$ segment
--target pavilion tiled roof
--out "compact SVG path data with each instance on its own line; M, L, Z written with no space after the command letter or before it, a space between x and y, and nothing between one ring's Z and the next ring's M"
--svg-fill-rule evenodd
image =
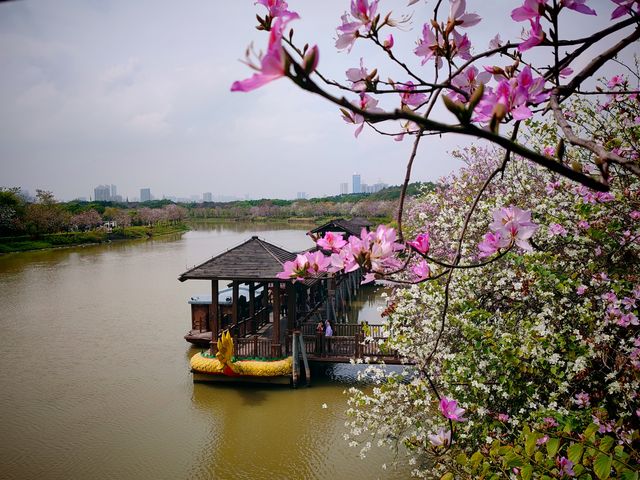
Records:
M277 280L277 274L282 271L284 262L296 259L296 254L253 236L245 242L212 258L205 262L181 274L178 279L182 281L191 279L269 281Z
M338 219L334 219L308 232L308 234L320 234L328 232L344 232L350 235L360 236L362 228L369 228L372 224L364 218L354 218L350 220L339 218Z

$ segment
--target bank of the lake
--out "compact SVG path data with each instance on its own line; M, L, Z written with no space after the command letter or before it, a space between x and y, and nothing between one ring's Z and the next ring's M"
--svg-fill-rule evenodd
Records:
M171 235L188 231L189 227L184 223L148 226L133 226L121 228L115 228L110 231L99 229L83 232L64 232L34 236L0 237L0 254L5 253L17 252L93 244L97 244L114 241L148 239L167 235Z
M0 255L0 426L0 465L3 479L223 479L392 479L409 477L409 468L382 470L381 464L394 462L393 452L374 449L367 461L359 460L359 449L349 448L343 438L346 406L345 389L354 384L356 366L345 365L314 373L312 387L299 389L193 384L188 359L197 352L182 339L190 324L188 297L209 292L207 282L178 282L177 277L186 269L255 235L294 251L310 247L305 228L288 225L235 224L198 226L183 234L165 236L141 242L120 242ZM375 295L362 299L361 322L376 314Z

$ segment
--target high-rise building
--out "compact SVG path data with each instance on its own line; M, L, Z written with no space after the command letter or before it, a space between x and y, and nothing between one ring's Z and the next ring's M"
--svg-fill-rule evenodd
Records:
M361 182L361 178L360 174L356 173L355 172L352 176L352 193L362 193Z
M110 189L111 190L110 195L112 199L116 199L115 198L117 195L117 189L116 185L111 184Z
M340 183L340 194L343 195L348 194L349 192L348 186L349 188L348 182L342 182L344 183Z
M297 199L306 199L307 197L306 192L297 192Z
M213 197L211 192L206 192L202 194L203 202L212 202L212 199Z
M144 202L151 201L151 195L150 188L143 188L141 189L140 190L140 202Z
M110 201L111 199L111 193L110 186L108 185L100 185L94 188L94 200L97 201Z

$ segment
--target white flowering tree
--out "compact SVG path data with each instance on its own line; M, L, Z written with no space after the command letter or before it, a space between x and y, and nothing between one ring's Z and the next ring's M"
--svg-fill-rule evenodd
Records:
M483 19L467 9L465 0L431 1L434 16L425 19L413 52L396 52L393 34L407 26L409 16L395 17L379 8L379 1L353 0L337 29L336 48L349 51L357 41L373 43L385 61L376 66L366 60L345 72L345 82L332 80L321 68L319 48L297 45L289 23L300 18L283 0L257 0L268 11L258 18L258 28L270 32L266 52L246 61L257 73L232 85L232 91L250 91L282 77L338 106L345 122L354 126L356 138L366 126L397 140L413 138L395 229L384 226L349 239L330 233L318 241L319 250L286 263L280 278L300 279L326 272L365 270L365 282L385 278L400 284L387 306L389 345L417 367L403 375L388 375L374 366L370 370L375 386L372 392L353 389L349 439L365 456L373 438L404 450L416 476L459 478L558 478L575 476L637 478L638 452L640 341L638 337L639 266L638 261L639 180L638 125L638 74L613 76L594 88L593 78L622 51L634 47L640 37L640 1L524 0L504 16L526 26L523 39L503 40L498 33L485 50L475 51L471 41L473 29ZM404 196L421 140L428 135L463 134L483 141L483 145L457 153L468 165L406 211ZM610 16L610 24L581 38L563 38L565 22L596 14ZM383 70L389 65L404 78L383 80ZM536 63L531 51L548 53L548 62ZM434 108L443 101L446 111ZM392 108L382 108L394 97Z

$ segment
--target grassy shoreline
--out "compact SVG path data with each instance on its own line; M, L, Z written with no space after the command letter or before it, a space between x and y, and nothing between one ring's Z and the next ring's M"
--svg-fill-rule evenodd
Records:
M161 236L185 232L190 229L185 223L171 225L139 226L119 228L110 233L105 231L97 230L86 232L68 232L36 236L4 237L0 238L0 254L76 246L94 244L99 244L114 241L157 238Z

